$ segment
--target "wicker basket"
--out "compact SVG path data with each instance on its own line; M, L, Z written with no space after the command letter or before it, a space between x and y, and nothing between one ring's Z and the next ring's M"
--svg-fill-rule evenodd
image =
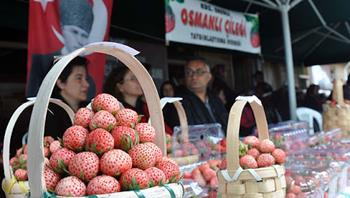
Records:
M91 53L96 52L106 54L113 56L125 64L136 76L144 92L147 103L150 111L151 123L157 132L156 139L156 144L160 147L164 154L166 153L166 148L163 116L157 91L153 81L147 71L139 61L133 56L139 53L131 48L120 44L108 42L100 42L90 44L71 53L61 58L53 67L46 76L42 83L38 93L31 117L29 129L28 144L28 173L31 196L36 198L48 196L43 175L44 166L43 143L42 145L43 140L44 122L46 115L46 110L48 106L49 99L52 93L56 81L63 70L72 59L83 53ZM161 187L155 187L138 191L127 191L118 193L99 195L93 197L122 197L126 198L149 197L155 198L178 197L183 197L184 190L181 184L174 183Z
M284 175L285 171L284 167L279 165L268 167L253 169L241 169L239 162L239 129L242 111L245 105L249 103L252 108L255 118L257 126L260 141L261 140L270 138L269 137L268 129L264 110L260 100L254 96L248 97L238 97L230 110L227 133L227 144L227 169L225 170L217 171L219 183L218 195L224 198L228 197L237 198L284 198L286 194L286 183Z
M4 138L3 151L3 161L4 173L5 177L2 182L2 188L5 193L7 198L23 198L28 197L29 189L28 181L17 181L14 176L13 171L10 165L9 158L10 160L10 144L13 130L17 120L22 112L27 108L31 106L35 103L35 100L31 100L24 103L18 107L11 117L6 129ZM60 100L56 99L50 99L50 102L56 104L64 109L67 113L71 119L73 124L74 113L69 106Z
M181 129L181 141L186 142L190 141L189 140L189 138L188 123L186 113L183 107L183 106L179 100L181 100L181 98L173 98L170 97L166 98L162 98L161 101L163 101L165 103L173 103L177 112L179 119ZM195 163L199 161L199 154L195 154L197 155L191 155L180 157L170 157L180 166L187 165Z
M346 131L350 131L350 104L346 104L344 101L343 92L343 84L341 78L341 76L343 72L342 65L336 65L335 68L335 79L333 91L332 98L336 103L337 104L333 104L333 103L328 101L323 107L323 127L324 131L328 131L332 129L339 128Z

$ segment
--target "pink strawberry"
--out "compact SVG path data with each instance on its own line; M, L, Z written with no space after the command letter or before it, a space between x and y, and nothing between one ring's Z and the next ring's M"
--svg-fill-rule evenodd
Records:
M123 190L135 190L144 189L149 187L149 178L146 172L140 169L136 168L132 168L123 173L120 178L121 185Z
M62 148L60 141L56 140L51 143L49 148L51 153L53 153Z
M117 121L117 125L119 126L123 126L134 127L138 121L139 120L139 116L138 116L137 112L131 109L125 108L120 110L116 113L115 117Z
M218 177L214 176L216 177L212 177L209 182L209 184L210 188L214 189L218 188L219 182L218 181Z
M50 153L50 151L48 147L44 147L43 153L44 151L44 157L49 157Z
M98 95L93 99L92 104L92 108L94 112L97 112L101 110L105 110L109 112L114 115L116 114L116 113L120 108L119 102L116 98L109 94L103 93Z
M110 113L108 111L102 110L94 114L93 118L92 118L90 123L89 126L90 130L93 130L97 128L102 128L108 131L110 131L114 128L116 124L116 120L114 116Z
M139 143L139 139L138 135L135 131L135 130L129 127L123 126L118 126L114 128L111 133L114 139L115 147L115 148L119 148L125 150L123 151L127 151L129 150L133 147Z
M44 172L44 177L46 185L46 187L49 191L54 192L57 185L61 178L59 174L55 172L51 169L47 167L45 167Z
M133 168L134 167L139 168L143 170L155 166L156 162L156 154L153 149L149 146L144 144L139 144L129 150L129 154L132 159Z
M169 183L173 183L179 181L180 177L180 171L179 166L175 164L170 161L166 160L161 160L161 161L157 163L156 167L163 171L166 176L167 179Z
M151 167L145 170L150 180L150 187L161 185L165 184L167 180L166 181L166 177L162 170L159 169L155 167Z
M69 127L64 133L63 138L63 146L74 151L78 151L78 152L83 150L85 145L86 138L88 134L88 130L81 126L71 126L73 127Z
M72 159L68 166L70 174L79 178L84 181L89 181L97 175L99 170L99 159L97 155L95 153L91 152L83 152L76 154Z
M23 154L28 154L28 145L26 144L24 145L23 146Z
M156 133L154 127L150 125L147 123L138 123L137 125L136 123L135 130L138 132L139 136L140 143L150 142L154 142Z
M122 150L118 149L114 149L112 150L107 152L103 154L100 160L100 169L102 173L107 175L116 177L123 173L132 168L132 160L130 156L125 152Z
M273 142L272 141L268 139L265 139L260 142L259 150L264 153L271 153L275 150L275 146Z
M256 159L260 154L259 150L255 148L252 148L248 150L247 153L247 154L252 156Z
M88 184L86 191L87 195L105 194L119 192L121 187L120 186L119 182L113 177L104 175L100 175L92 179Z
M24 169L28 168L27 167L27 161L28 157L27 154L23 154L19 155L17 159L18 159L18 164L17 168Z
M260 142L258 138L254 136L248 136L243 139L243 143L249 146L250 147L258 148L260 143Z
M276 163L281 164L283 164L285 161L286 156L284 151L281 149L275 149L272 153L272 155L275 159Z
M286 198L296 198L297 197L296 194L292 193L288 193L286 196Z
M47 147L54 141L54 138L51 136L45 136L44 139L44 146Z
M18 165L19 163L18 158L16 157L12 157L10 160L10 165L13 167Z
M27 170L21 169L17 169L14 174L17 180L20 181L27 181L28 179Z
M146 145L150 147L151 147L151 148L155 153L155 157L156 155L155 160L156 158L156 163L160 161L160 159L161 161L163 157L163 153L161 149L155 144L151 142L146 142L148 143L143 143Z
M258 168L259 167L267 167L271 166L275 164L275 159L272 155L267 153L264 153L260 155L257 159Z
M94 114L94 113L91 109L87 108L80 108L76 113L74 117L74 125L79 125L85 128L88 128L89 126L89 124Z
M253 169L258 167L257 162L253 156L249 155L246 155L240 158L240 166L245 169L253 168Z
M52 154L50 158L50 165L55 172L60 173L67 170L68 169L66 169L71 161L75 154L74 152L66 148L61 148Z
M86 193L86 187L84 183L78 178L74 176L69 176L60 180L57 185L55 189L56 194L60 196L70 196L68 197L84 196Z
M86 139L86 149L89 151L91 151L99 155L104 153L114 148L114 139L112 135L107 131L101 128L98 128L89 133Z

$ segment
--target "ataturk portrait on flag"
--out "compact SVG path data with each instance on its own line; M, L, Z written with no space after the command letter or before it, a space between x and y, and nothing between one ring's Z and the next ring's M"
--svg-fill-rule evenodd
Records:
M28 71L27 82L27 97L35 97L44 78L53 65L54 59L60 56L65 55L90 43L108 40L109 34L109 28L112 5L112 0L30 0L29 25L28 48L28 63L27 67ZM99 54L83 54L89 61L88 69L89 73L88 80L89 84L88 99L91 99L95 94L101 92L104 74L105 55Z

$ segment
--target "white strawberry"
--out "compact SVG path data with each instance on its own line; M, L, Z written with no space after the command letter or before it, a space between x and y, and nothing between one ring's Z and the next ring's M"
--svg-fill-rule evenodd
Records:
M154 127L150 125L147 123L138 123L137 125L136 123L135 130L138 132L139 136L140 143L150 142L154 142L156 133Z
M116 98L109 94L104 93L97 95L93 100L92 104L92 108L94 112L97 112L101 110L105 110L109 112L114 115L116 114L116 113L120 108L119 102Z
M86 187L84 183L78 178L74 176L69 176L60 180L57 185L55 189L56 194L60 196L74 197L79 196L84 196L86 193Z
M120 186L119 182L113 177L105 175L101 175L92 179L88 184L86 191L87 195L105 194L119 192L121 187Z
M80 108L76 113L74 117L74 125L79 125L85 128L88 128L89 126L89 124L94 114L94 113L91 109L85 108Z
M93 130L97 128L102 128L108 131L110 131L114 128L116 124L116 120L114 116L110 113L108 111L102 110L96 113L95 113L89 125L90 130Z

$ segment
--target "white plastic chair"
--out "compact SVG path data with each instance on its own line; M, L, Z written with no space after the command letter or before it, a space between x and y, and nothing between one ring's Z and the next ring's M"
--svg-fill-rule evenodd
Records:
M302 107L298 107L296 111L297 119L301 121L305 121L308 122L309 128L309 135L313 135L314 133L314 119L315 119L318 125L320 130L322 131L322 124L323 122L321 113L318 112L310 108Z

